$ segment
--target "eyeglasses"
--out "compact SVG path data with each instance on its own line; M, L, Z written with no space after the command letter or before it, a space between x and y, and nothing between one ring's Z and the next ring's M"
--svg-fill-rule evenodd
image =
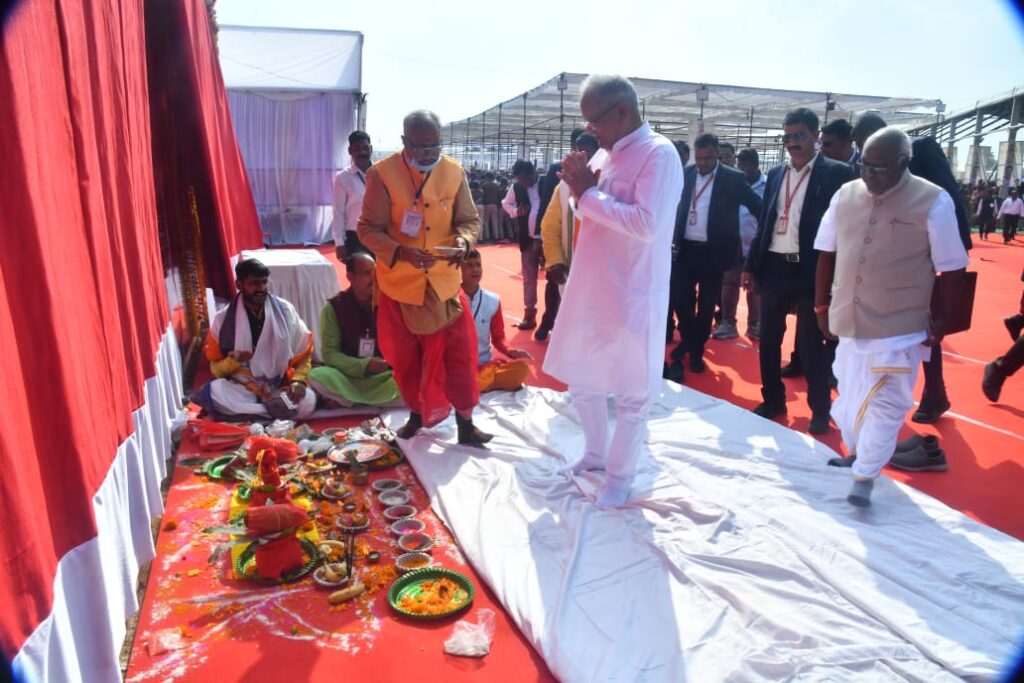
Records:
M584 119L584 125L595 125L618 105L622 100L616 100L610 105L600 114L596 117L592 119Z
M793 134L786 134L782 135L781 139L783 144L787 144L791 141L799 143L807 139L810 135L805 131L801 131Z
M882 174L891 170L897 166L902 158L906 158L901 154L893 163L884 165L861 162L860 167L862 173L873 174Z

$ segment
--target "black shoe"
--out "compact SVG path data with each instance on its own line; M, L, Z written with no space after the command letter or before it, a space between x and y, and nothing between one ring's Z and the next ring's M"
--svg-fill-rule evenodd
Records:
M830 414L814 414L811 419L808 429L809 434L819 435L827 433L830 428Z
M702 358L691 354L690 357L690 368L692 372L697 373L703 373L706 369L706 365Z
M856 460L856 455L846 457L838 457L830 458L827 462L828 466L831 466L841 468L850 468Z
M949 468L943 449L927 450L921 446L915 449L895 453L888 463L891 467L902 470L915 472L926 471L945 471Z
M912 421L916 423L927 424L932 424L938 421L942 414L946 412L951 406L947 398L940 405L934 406L922 403L917 410L912 416Z
M663 378L681 384L684 380L684 369L680 361L675 361L669 364L665 364L663 368Z
M539 342L543 342L546 341L550 333L550 328L542 326L537 328L536 332L534 334L534 339Z
M754 408L752 412L757 415L764 418L769 419L787 414L788 410L787 406L785 402L780 402L764 401Z
M920 447L930 451L939 450L939 441L937 436L933 435L925 435L915 434L902 441L898 442L894 452L901 452L910 451Z
M982 385L982 390L985 396L992 402L997 402L1000 395L1002 386L1006 378L1006 374L1001 369L994 361L986 365L984 371Z
M423 427L422 417L419 413L411 412L406 424L396 432L396 437L404 439L410 439Z
M1012 340L1016 341L1019 337L1024 326L1024 315L1019 314L1004 319L1004 324Z
M679 343L670 353L670 358L674 361L680 361L686 354L686 350L683 344Z
M493 437L493 435L483 432L473 424L471 419L465 419L460 416L456 415L456 419L459 444L483 448Z
M795 365L791 362L780 369L780 376L784 378L796 378L804 375L804 371L800 365Z

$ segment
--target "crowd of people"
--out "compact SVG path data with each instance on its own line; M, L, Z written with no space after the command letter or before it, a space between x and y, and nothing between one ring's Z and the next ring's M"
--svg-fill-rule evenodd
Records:
M746 295L746 337L757 342L763 399L752 412L769 420L788 412L784 378L806 375L811 434L826 434L834 420L851 455L829 463L852 469L851 505L869 506L872 483L886 463L909 470L945 470L945 454L919 437L897 444L898 431L912 406L916 375L923 366L926 384L913 421L933 423L951 406L942 377L941 339L963 301L973 216L984 240L1000 220L1005 241L1012 241L1023 209L1016 187L1002 202L982 183L965 202L941 149L932 137L912 140L873 113L820 126L816 113L801 107L785 115L782 140L789 159L763 173L757 149L740 149L708 132L687 143L669 141L643 121L633 85L621 76L591 76L582 86L580 108L586 127L572 132L569 156L542 172L528 160L517 160L507 175L464 169L441 151L441 124L434 113L415 110L404 119L403 149L372 165L370 137L360 130L348 138L352 165L335 178L335 245L351 286L326 302L320 316L322 364L312 368L312 335L289 303L268 293L269 269L251 258L236 266L238 296L213 320L205 349L214 377L196 396L211 416L229 418L308 417L316 406L405 405L411 414L397 434L406 440L455 412L459 443L482 448L492 438L472 422L480 392L517 389L527 379L531 355L506 341L500 297L483 287L480 242L513 241L520 249L525 310L519 327L548 345L543 371L567 384L585 436L585 450L568 470L606 469L599 507L625 504L647 435L647 416L664 379L685 382L685 372L704 373L706 344L739 336L737 313L741 292ZM983 391L995 402L1004 382L1024 361L1024 296L1021 313L1005 321L1015 346L985 369ZM782 341L790 315L796 318L796 349L783 366ZM538 318L540 270L545 272L544 315ZM614 399L616 418L610 432L608 397Z

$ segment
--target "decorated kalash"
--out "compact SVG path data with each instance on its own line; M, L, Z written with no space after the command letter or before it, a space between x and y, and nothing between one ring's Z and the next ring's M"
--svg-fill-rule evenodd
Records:
M350 429L327 429L322 435L288 420L279 420L266 427L256 423L250 427L195 420L191 426L203 448L237 449L214 459L198 459L183 464L198 466L195 473L233 483L227 525L204 528L205 533L229 536L227 541L216 546L210 557L210 564L223 564L233 579L271 584L297 582L312 574L311 589L329 589L325 599L329 608L358 600L372 601L379 590L388 589L388 600L395 612L417 618L437 618L460 612L470 605L475 592L471 581L460 573L432 565L434 540L424 532L424 523L414 517L418 511L410 502L409 486L396 479L378 478L377 473L393 468L405 459L392 432L376 417ZM379 518L383 533L368 536L395 538L389 545L358 540ZM383 512L374 515L373 505Z

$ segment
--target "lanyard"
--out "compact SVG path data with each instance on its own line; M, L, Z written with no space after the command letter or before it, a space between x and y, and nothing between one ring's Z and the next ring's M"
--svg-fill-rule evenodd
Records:
M806 167L800 172L800 176L796 185L790 193L790 169L787 167L786 176L786 189L784 209L782 219L788 222L788 218L791 204L796 194L809 174L811 164L809 162Z
M366 181L362 171L357 170L356 173L357 176L365 187Z
M416 186L416 181L411 168L403 156L403 162L405 163L410 179L412 185L415 190L414 201L414 208L418 208L418 203L424 188L432 173L433 169L428 171L417 189Z
M714 172L710 174L708 178L698 192L693 195L691 202L691 213L696 213L696 204L699 199L707 188L713 181L715 176Z

